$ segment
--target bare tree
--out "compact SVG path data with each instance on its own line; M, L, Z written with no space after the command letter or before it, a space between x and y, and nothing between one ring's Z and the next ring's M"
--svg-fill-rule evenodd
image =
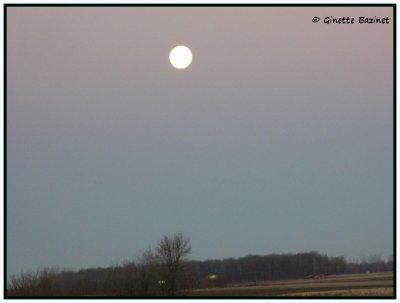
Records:
M36 273L32 272L22 272L18 275L15 275L11 276L7 286L7 295L16 296L30 296L34 295L38 284L38 277Z
M163 292L162 285L159 284L160 278L160 265L158 260L158 256L150 249L148 249L137 259L136 263L137 265L136 270L135 283L137 287L137 293L142 296L154 296L161 295Z
M163 275L165 282L168 294L172 296L176 295L177 286L182 274L187 258L191 251L191 247L189 244L190 238L184 237L182 233L177 233L171 236L163 236L159 242L156 251L163 270Z

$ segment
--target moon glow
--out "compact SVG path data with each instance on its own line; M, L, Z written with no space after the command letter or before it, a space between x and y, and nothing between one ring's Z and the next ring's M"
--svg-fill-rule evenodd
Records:
M192 60L192 53L188 47L181 45L177 46L172 49L169 55L169 59L173 67L177 68L178 69L184 69L188 67L191 64Z

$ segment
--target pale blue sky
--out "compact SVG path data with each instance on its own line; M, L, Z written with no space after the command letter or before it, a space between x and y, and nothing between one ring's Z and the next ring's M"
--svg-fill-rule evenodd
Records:
M164 234L182 232L191 238L194 259L237 257L249 254L294 253L315 250L333 256L343 255L350 258L373 254L392 255L393 244L393 25L329 25L310 22L314 16L392 16L392 8L312 8L308 7L204 8L149 7L95 8L7 8L7 136L7 264L10 273L50 266L77 268L110 265L113 261L131 258L151 246ZM186 70L175 70L168 61L169 50L182 43L193 51L193 64Z

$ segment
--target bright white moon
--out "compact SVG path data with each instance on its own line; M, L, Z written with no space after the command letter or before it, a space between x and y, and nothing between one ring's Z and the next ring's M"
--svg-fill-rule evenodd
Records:
M171 50L169 57L170 61L172 65L173 66L178 69L182 69L186 68L191 64L192 60L192 54L189 48L185 46L177 46Z

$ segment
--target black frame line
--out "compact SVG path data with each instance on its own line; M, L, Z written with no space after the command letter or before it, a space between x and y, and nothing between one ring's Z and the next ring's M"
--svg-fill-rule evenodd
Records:
M396 156L396 111L397 89L396 91L397 69L397 58L396 54L397 46L396 28L397 20L397 3L370 4L352 3L339 4L341 3L312 4L284 3L286 4L234 3L230 4L226 3L194 3L190 4L158 3L116 4L94 3L70 4L72 3L26 4L4 3L3 8L4 29L3 36L3 46L4 55L3 60L4 68L3 72L4 78L3 106L4 112L4 143L4 159L4 203L3 207L4 233L4 257L3 264L4 272L3 276L4 282L4 294L3 299L33 299L37 300L48 299L87 299L91 300L108 299L192 299L198 299L202 300L207 299L226 299L233 300L253 299L260 300L258 299L310 300L362 299L364 300L368 299L391 300L397 298L396 286L397 280L396 276L397 274L396 264L397 256L396 229L397 225L396 218L396 200L397 196L396 183L396 165L397 161ZM393 128L393 201L393 292L393 296L389 297L369 296L342 296L338 297L332 296L327 297L323 296L301 297L291 296L286 297L268 296L211 296L201 297L181 296L171 297L153 296L139 297L123 296L119 297L113 296L53 296L49 297L45 296L9 296L6 294L7 288L7 203L7 8L9 7L112 7L216 7L312 7L392 7L393 11Z

